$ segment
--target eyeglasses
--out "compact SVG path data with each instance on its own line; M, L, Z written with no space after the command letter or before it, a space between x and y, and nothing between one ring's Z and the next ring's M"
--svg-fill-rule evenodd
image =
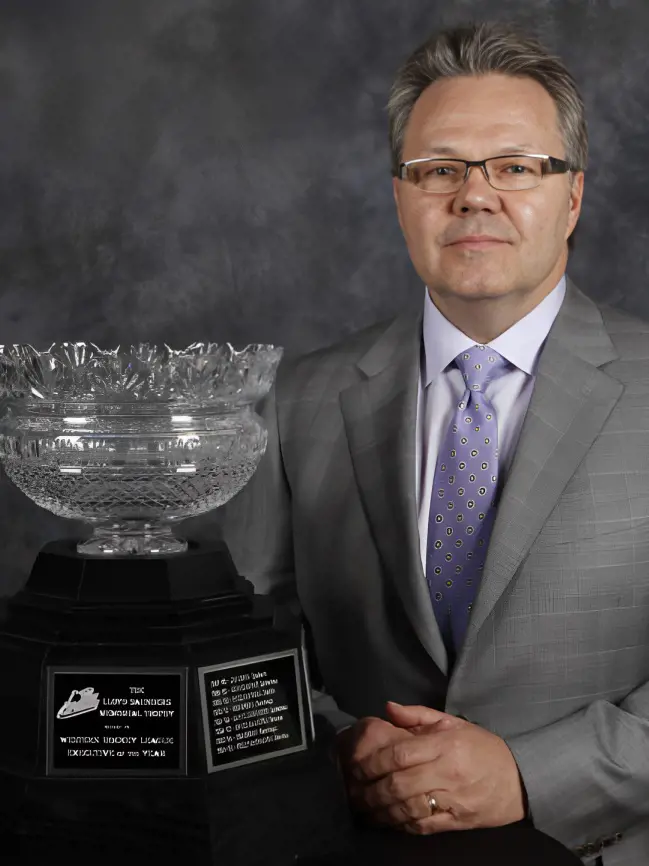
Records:
M468 177L469 169L473 166L480 166L489 184L495 189L511 191L532 189L539 186L544 176L550 174L557 174L580 170L566 161L544 154L513 154L473 161L458 159L420 158L401 163L396 176L413 184L425 192L435 194L447 194L459 190Z

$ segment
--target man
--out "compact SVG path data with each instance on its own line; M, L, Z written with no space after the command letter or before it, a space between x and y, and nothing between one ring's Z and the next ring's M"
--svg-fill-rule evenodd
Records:
M283 604L298 604L311 629L323 686L315 707L335 724L351 802L371 820L407 832L429 833L510 824L530 813L535 825L585 858L611 866L647 866L649 853L649 324L587 298L565 274L571 236L581 209L588 147L582 102L571 75L535 41L499 25L481 25L438 34L416 51L398 74L389 102L395 201L410 257L426 288L423 311L371 326L338 344L282 364L262 411L269 431L267 451L249 485L226 508L225 536L240 571Z

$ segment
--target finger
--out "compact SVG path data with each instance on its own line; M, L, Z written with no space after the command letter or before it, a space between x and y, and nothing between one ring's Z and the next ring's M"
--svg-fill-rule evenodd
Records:
M469 723L465 720L455 717L446 717L432 724L426 725L417 725L409 727L407 730L417 736L436 733L445 730L454 730Z
M399 803L403 803L415 798L425 797L430 790L440 790L441 786L440 780L431 769L431 764L427 763L393 773L372 783L361 787L358 792L362 810L371 811L379 809L386 809Z
M373 752L356 763L353 769L354 778L361 782L369 782L383 777L391 773L436 760L443 752L445 730L427 735L413 736L390 744Z
M376 718L369 718L359 723L350 757L353 762L358 762L378 750L396 742L412 737L411 733L384 720Z
M375 811L372 816L378 823L387 824L396 827L400 827L430 817L431 813L428 797L425 793L394 804L385 809L380 809Z
M401 705L395 702L387 701L386 708L389 718L393 723L403 727L410 727L414 725L422 725L434 723L445 717L455 718L449 714L434 709L419 705Z
M415 835L426 835L457 830L469 829L450 812L444 811L440 811L429 817L418 819L400 826L405 832Z

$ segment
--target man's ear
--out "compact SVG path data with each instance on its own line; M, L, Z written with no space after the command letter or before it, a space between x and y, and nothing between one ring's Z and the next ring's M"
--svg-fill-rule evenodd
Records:
M401 230L405 235L404 228L402 219L401 212L399 197L399 192L400 182L399 178L393 177L392 180L393 192L397 213L399 223Z
M583 199L584 183L584 171L575 174L569 188L569 206L570 208L568 222L568 233L566 239L571 235L575 228L579 218Z

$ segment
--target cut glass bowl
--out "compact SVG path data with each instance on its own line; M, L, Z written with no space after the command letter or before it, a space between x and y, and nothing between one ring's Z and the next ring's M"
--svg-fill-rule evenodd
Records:
M27 345L0 346L0 459L9 478L33 501L56 514L89 522L95 528L91 537L77 546L80 553L93 555L130 554L154 555L184 552L188 545L172 533L173 524L218 507L238 493L252 476L266 448L267 432L253 405L269 392L284 349L255 343L238 352L230 345L195 343L182 350L147 344L105 351L90 343L59 343L42 353Z

